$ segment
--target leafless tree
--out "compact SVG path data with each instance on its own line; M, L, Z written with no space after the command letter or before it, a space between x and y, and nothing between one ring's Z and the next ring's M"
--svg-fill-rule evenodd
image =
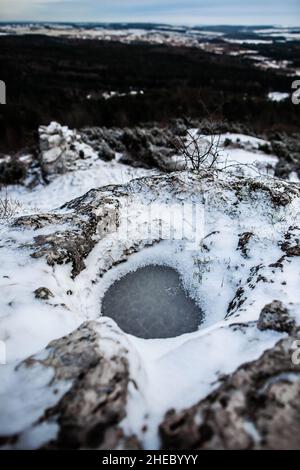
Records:
M0 219L8 219L14 216L20 208L21 207L21 203L20 202L9 197L7 190L6 188L2 195L0 195Z
M186 166L197 172L208 170L210 170L216 166L220 153L220 135L213 133L209 135L199 135L199 133L195 134L187 130L187 135L185 138L181 137L176 137L173 142L173 143L180 155L184 156Z

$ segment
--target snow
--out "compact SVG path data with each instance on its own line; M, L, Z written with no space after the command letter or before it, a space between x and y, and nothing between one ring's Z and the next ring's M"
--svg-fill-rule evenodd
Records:
M28 380L28 372L24 367L20 367L17 373L12 367L8 367L3 371L1 368L1 379L0 408L1 412L0 429L0 434L14 434L30 426L33 422L39 418L41 408L45 409L55 404L61 396L67 392L71 383L61 383L54 388L50 385L53 378L53 372L50 368L46 368L37 363L30 371L30 380ZM37 436L38 441L41 442L41 436Z
M290 96L290 94L289 93L281 92L271 92L269 93L268 94L268 99L271 101L275 102L279 102L287 100Z
M295 172L291 172L289 176L289 181L293 183L300 183L300 180L297 173Z
M272 40L262 39L234 39L224 38L225 41L234 44L247 44L251 45L272 44L273 41Z
M69 265L49 267L43 258L35 259L30 257L30 248L19 248L37 236L59 230L61 226L22 231L4 222L0 227L1 238L0 299L0 340L5 342L7 350L7 365L0 368L0 433L11 434L27 429L18 447L36 448L57 432L57 423L30 428L40 411L56 403L72 384L62 382L56 395L51 387L51 371L37 365L27 377L25 367L14 367L22 360L36 353L44 354L48 343L71 332L87 320L97 320L102 339L98 345L108 354L112 354L110 349L117 334L119 342L126 346L131 377L127 407L127 415L122 424L125 433L138 435L146 448L159 448L157 426L170 408L183 409L196 403L217 387L221 374L231 373L240 365L258 358L262 352L274 345L283 335L272 331L259 332L255 324L261 310L266 304L276 299L288 305L296 320L300 322L298 290L299 282L300 260L296 257L283 262L283 271L268 267L283 255L278 244L290 226L294 226L300 212L300 204L297 198L287 207L275 208L262 190L252 197L237 200L235 192L225 187L232 180L236 166L220 175L217 183L203 183L203 189L195 194L188 189L171 191L169 185L161 183L158 194L135 179L158 172L127 167L115 160L108 163L92 159L91 167L74 170L54 178L48 186L39 185L32 191L18 185L10 189L10 195L22 201L22 213L38 212L53 209L94 187L131 182L127 187L132 197L120 196L120 206L126 208L129 219L138 223L128 225L128 237L124 239L119 228L99 241L86 259L86 269L72 280ZM178 337L160 340L143 340L121 332L112 320L101 316L101 301L106 291L113 282L128 273L148 264L169 266L178 270L184 287L205 313L205 319L198 331ZM130 255L126 263L117 264L124 259L124 249L129 248L146 223L144 208L155 201L164 208L184 202L191 202L204 210L203 228L204 243L191 249L188 240L166 240L155 244L155 237L149 241L154 245L149 247L144 239L137 243L137 253ZM253 137L235 134L223 134L219 140L222 147L221 164L246 164L247 175L262 179L259 173L266 174L269 166L274 167L277 161L275 156L265 154L258 149L267 142ZM245 290L244 303L227 317L228 306L240 286ZM245 258L237 248L240 234L250 231L254 234L248 245L249 253ZM273 282L257 282L254 289L250 289L248 280L253 267L261 266L259 273ZM55 297L46 302L35 299L34 290L42 286L49 288ZM157 215L162 224L166 222L168 210L162 210ZM181 177L189 188L190 176L183 172ZM233 143L228 148L223 145L228 138ZM147 433L140 432L145 423L148 428ZM234 323L247 325L235 329ZM255 432L249 423L249 432Z
M193 137L198 140L198 145L202 146L204 153L213 142L214 146L218 145L218 155L217 168L235 175L239 174L243 176L257 176L261 174L274 175L275 167L278 161L278 157L264 153L261 149L265 146L271 148L270 142L254 137L241 134L231 133L209 136L199 134L197 129L191 129L187 138L187 144L191 143ZM191 154L195 146L192 145L190 150ZM230 143L227 148L226 142Z
M144 420L144 414L149 414L148 422L149 428L145 434L143 443L146 448L154 449L159 447L159 442L157 434L157 427L162 420L165 412L172 408L179 410L193 405L217 387L221 373L225 374L231 373L241 364L258 358L264 350L270 348L281 336L273 332L259 333L253 328L248 328L243 332L224 327L220 323L212 329L207 329L175 339L161 341L157 340L144 341L131 336L130 341L135 348L145 371L144 383L141 383L140 368L132 371L133 376L138 386L142 385L142 392L136 391L132 386L127 410L128 414L123 423L124 430L128 433L136 431L139 436ZM144 403L139 408L135 405L142 401L142 397Z
M300 36L299 29L287 28L282 27L280 28L269 28L253 31L262 36L278 38L276 37L282 37L287 41L291 40L292 41L296 41L300 39Z
M14 200L21 202L21 206L19 210L19 215L48 211L60 207L65 203L82 195L94 188L114 184L124 184L133 179L148 175L155 174L157 171L142 169L134 169L128 165L120 164L115 161L111 162L105 162L98 159L89 168L83 169L78 169L62 175L57 175L57 177L47 185L39 185L33 189L29 189L23 186L17 185L9 187L7 190L8 197Z

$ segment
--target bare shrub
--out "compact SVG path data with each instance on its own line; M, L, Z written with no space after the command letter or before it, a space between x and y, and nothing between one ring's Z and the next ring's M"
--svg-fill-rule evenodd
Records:
M220 136L214 135L214 134L207 136L193 135L188 130L187 135L188 140L181 138L176 138L174 143L177 149L184 158L186 163L187 167L191 167L193 171L199 172L205 170L210 170L216 166L220 153Z
M9 219L15 216L18 211L21 207L21 203L17 200L10 198L7 191L6 189L3 195L0 194L0 219L5 220Z
M0 163L0 184L3 185L17 184L21 182L26 176L26 167L23 162L17 159L11 159L8 161L4 161Z
M216 167L220 154L220 134L217 133L213 121L208 121L208 131L206 135L199 134L199 132L195 133L195 134L188 130L186 137L178 136L173 140L173 144L180 155L183 156L187 168L189 168L198 173L202 171L209 171Z

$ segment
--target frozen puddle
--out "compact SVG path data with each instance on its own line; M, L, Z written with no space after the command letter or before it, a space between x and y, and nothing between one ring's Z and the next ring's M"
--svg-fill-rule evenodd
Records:
M178 272L170 267L150 265L138 269L134 272L129 273L111 285L104 296L102 304L102 315L112 318L124 332L146 339L155 338L169 338L196 331L203 320L204 316L202 311L188 295L182 286Z

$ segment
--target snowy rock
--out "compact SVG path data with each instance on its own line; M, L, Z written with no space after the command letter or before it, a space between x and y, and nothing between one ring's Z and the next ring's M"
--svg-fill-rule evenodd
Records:
M253 233L251 232L246 232L242 234L241 233L238 245L238 249L242 252L245 257L249 256L248 255L248 249L247 247L249 242L253 236Z
M283 306L282 302L274 300L271 304L266 305L263 309L261 313L258 321L257 326L260 330L272 329L276 331L290 333L294 329L295 325L295 319L291 318L287 309Z
M30 415L31 400L30 395L24 395L23 405L27 410L29 422L24 428L17 409L11 418L15 420L16 430L19 424L18 432L11 435L1 436L0 443L8 448L18 448L24 445L28 448L35 448L34 439L35 434L46 428L48 432L44 433L42 439L39 443L39 447L55 449L64 449L91 448L95 449L134 448L139 448L138 441L133 437L125 438L119 424L126 414L125 410L126 404L129 375L126 350L119 346L116 340L110 348L105 347L106 342L103 338L107 326L96 322L84 323L80 328L69 335L53 342L41 353L26 360L17 367L23 371L23 376L29 378L34 377L34 370L39 367L41 375L50 372L50 380L43 385L45 398L43 405L48 409L41 408ZM34 381L31 385L32 391L37 385ZM2 420L8 418L5 411ZM16 391L12 390L13 396Z
M113 199L105 196L101 198L101 206L99 210L99 197L96 190L94 192L95 198L93 198L93 190L84 197L66 204L62 209L67 211L66 214L46 214L39 216L35 215L22 217L14 223L19 227L31 227L35 229L47 226L52 218L52 223L59 223L64 229L43 235L34 236L33 241L28 245L32 250L31 257L36 258L45 257L49 266L53 266L56 264L72 263L72 277L78 275L85 267L85 259L99 240L101 239L101 235L109 233L111 223L118 223L118 202L117 198Z
M300 366L293 364L294 342L299 340L300 336L298 331L295 335L281 341L273 348L266 352L256 361L242 366L231 376L225 378L222 385L215 391L198 404L182 412L169 411L160 427L163 449L238 449L242 450L255 449L298 449L300 445L300 423L299 419L300 387Z
M54 297L52 293L48 288L44 287L40 287L34 291L35 298L42 300L47 300L51 298L52 297Z
M40 159L41 167L45 178L55 175L81 168L77 160L92 159L96 159L97 157L89 146L83 143L80 135L66 126L62 126L56 122L52 122L49 126L40 126L39 131L39 137Z

